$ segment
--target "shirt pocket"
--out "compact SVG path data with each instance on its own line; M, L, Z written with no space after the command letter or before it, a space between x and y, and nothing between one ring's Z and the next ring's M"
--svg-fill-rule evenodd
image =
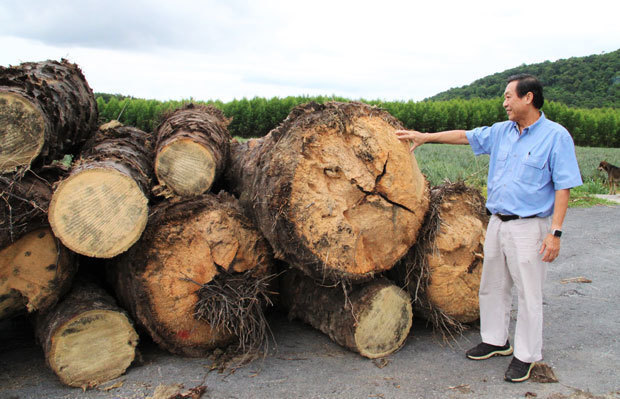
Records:
M508 157L508 151L500 149L497 154L495 161L494 172L491 181L495 183L500 180L500 179L504 174Z
M516 177L520 182L530 185L541 186L548 173L546 168L547 158L540 156L529 156L520 164L518 173Z

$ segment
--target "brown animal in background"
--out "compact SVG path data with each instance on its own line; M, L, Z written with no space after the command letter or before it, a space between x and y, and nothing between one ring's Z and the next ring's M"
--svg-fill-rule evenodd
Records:
M616 194L616 182L620 181L620 168L610 164L606 161L602 161L599 165L598 170L607 172L608 176L608 183L610 188L609 195Z

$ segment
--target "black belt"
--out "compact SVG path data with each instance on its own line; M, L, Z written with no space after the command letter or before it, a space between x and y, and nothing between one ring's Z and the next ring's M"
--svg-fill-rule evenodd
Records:
M534 218L537 216L535 215L534 215L523 217L516 215L512 215L494 214L498 217L504 222L505 222L518 219L525 219Z
M534 215L522 217L517 215L507 215L496 213L498 214L494 214L502 221L505 222L518 219L525 219L534 218L538 215ZM491 213L487 208L487 214L491 216Z

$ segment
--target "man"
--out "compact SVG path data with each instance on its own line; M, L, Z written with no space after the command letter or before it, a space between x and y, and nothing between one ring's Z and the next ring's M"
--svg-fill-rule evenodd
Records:
M412 142L411 150L427 142L470 145L476 155L490 154L487 188L487 208L491 215L485 240L483 269L479 294L481 335L482 343L466 352L468 359L483 360L496 355L508 356L514 353L508 337L512 297L511 288L516 285L518 296L518 313L515 331L514 356L505 374L506 381L519 382L528 380L533 363L542 359L543 285L546 274L546 263L553 261L559 255L563 220L566 213L571 188L582 184L572 138L564 127L547 119L540 110L544 101L541 83L533 76L523 74L510 77L504 93L504 106L509 120L469 131L457 130L426 134L415 131L400 130L395 133L399 139Z

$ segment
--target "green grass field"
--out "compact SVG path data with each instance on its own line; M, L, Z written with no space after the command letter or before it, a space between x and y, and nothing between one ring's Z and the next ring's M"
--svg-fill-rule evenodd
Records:
M432 185L437 185L447 180L452 181L464 180L467 184L479 187L486 193L486 181L489 157L485 155L475 157L469 146L433 144L427 144L415 149L415 155L420 168ZM606 148L576 147L577 157L584 184L572 190L571 197L571 206L587 206L595 204L605 204L609 202L593 197L593 194L607 194L606 173L596 170L600 161L605 160L615 165L620 165L620 148Z

